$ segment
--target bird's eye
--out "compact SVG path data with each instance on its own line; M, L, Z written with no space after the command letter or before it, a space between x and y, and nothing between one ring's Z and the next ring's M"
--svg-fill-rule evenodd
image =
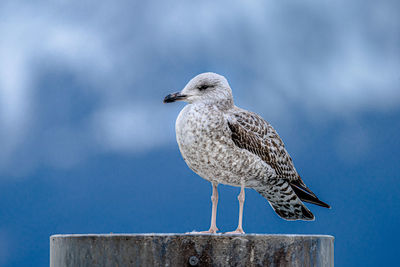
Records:
M199 87L198 85L198 90L203 91L207 89L208 88L213 87L209 85L200 85Z

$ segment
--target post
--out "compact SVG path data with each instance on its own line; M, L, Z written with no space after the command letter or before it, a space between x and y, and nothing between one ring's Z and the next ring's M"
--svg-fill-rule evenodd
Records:
M214 235L204 234L94 234L90 235L54 235L50 237L50 267L82 266L309 266L334 267L334 237L325 235L268 235L260 234L228 235L218 234Z

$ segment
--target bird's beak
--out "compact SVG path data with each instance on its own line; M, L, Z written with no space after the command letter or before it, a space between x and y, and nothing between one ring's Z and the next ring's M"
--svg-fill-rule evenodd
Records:
M175 92L177 93L173 93L166 96L163 101L165 103L171 103L176 101L183 100L188 96L180 93L181 92Z

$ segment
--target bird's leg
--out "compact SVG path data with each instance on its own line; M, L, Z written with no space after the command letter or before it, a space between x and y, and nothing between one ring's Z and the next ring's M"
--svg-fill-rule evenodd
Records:
M238 226L236 230L232 232L228 232L225 234L244 234L244 232L242 226L243 214L243 210L245 198L245 189L243 184L241 187L241 190L239 196L238 194L239 208L239 213Z
M213 190L212 191L211 202L212 200L212 208L211 223L210 228L208 231L204 231L200 233L215 233L219 230L216 225L217 206L218 204L218 188L217 190L218 183L213 182L212 185Z
M204 231L198 232L196 231L188 232L185 234L189 234L208 233L215 233L219 230L216 225L217 206L218 202L218 188L217 190L218 183L212 182L212 194L211 198L212 204L212 208L211 223L210 228L208 231Z

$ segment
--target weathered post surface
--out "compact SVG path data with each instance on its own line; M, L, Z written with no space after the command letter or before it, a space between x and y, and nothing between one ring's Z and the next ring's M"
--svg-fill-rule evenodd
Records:
M269 235L259 234L229 235L219 234L215 235L203 234L92 234L88 235L54 235L50 237L50 267L79 266L247 266L309 266L334 267L334 237L326 235Z

